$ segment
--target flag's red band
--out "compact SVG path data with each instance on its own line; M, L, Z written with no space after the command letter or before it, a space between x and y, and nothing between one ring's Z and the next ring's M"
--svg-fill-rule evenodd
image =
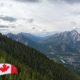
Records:
M11 66L11 73L17 73L17 68L15 68L12 64Z

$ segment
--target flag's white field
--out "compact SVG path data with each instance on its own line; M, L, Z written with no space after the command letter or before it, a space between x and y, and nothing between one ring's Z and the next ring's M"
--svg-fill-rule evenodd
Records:
M10 64L6 63L7 64L4 63L2 64L0 64L0 75L10 74L17 73L17 68Z

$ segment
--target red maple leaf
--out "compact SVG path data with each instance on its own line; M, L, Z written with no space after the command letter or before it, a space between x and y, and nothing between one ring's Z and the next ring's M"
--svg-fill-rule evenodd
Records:
M3 68L2 66L0 69L2 72L6 72L9 68L11 66L5 66L7 65L3 64Z

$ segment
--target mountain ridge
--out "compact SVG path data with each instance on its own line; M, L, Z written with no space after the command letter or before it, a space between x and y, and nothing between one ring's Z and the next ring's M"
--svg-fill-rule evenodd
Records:
M56 43L60 42L63 42L68 44L72 46L74 46L74 44L78 41L80 41L80 34L75 30L71 30L73 31L67 31L62 33L58 33L58 34L49 38L42 41L42 43L49 43L58 42Z
M27 80L80 80L80 78L65 67L60 64L56 63L52 60L51 60L45 56L45 55L34 49L24 45L21 43L11 39L12 38L7 38L6 36L2 36L0 33L0 62L2 63L6 63L4 62L12 64L18 69L18 74L14 75L14 74L12 75L0 76L0 80L15 80L13 79L18 80L24 80L22 79Z
M54 35L49 36L47 39L49 39L50 43L46 42L46 41L42 43L42 42L37 43L35 44L34 42L29 45L28 43L28 47L29 46L36 49L37 50L43 53L48 57L51 59L55 59L59 61L58 62L62 64L61 60L60 59L61 56L63 56L63 58L65 61L64 56L66 57L70 57L68 56L74 57L75 60L75 57L80 55L80 49L79 51L80 47L80 43L78 40L75 44L75 47L73 43L74 42L70 42L70 44L69 44L62 42L64 41L60 42L58 37L57 38L56 40L55 36L58 36L62 35L62 38L59 38L62 40L64 38L65 34L70 35L70 36L73 35L74 39L75 37L76 39L75 34L78 35L76 34L80 35L76 32L78 31L71 31L73 32L67 31L66 32L65 31L63 35L63 33L59 33ZM76 69L78 71L74 71L74 67L75 67L73 64L72 68L73 67L72 69L69 64L70 64L69 62L66 66L67 68L67 65L69 69L73 71L78 75L80 75L78 70ZM76 59L79 64L79 57L78 60ZM22 37L23 43L24 41ZM49 37L51 37L51 40L50 39ZM76 64L75 64L75 65L80 66ZM19 42L21 42L20 40ZM65 65L64 63L63 65ZM52 43L51 41L52 40Z
M65 42L64 42L64 40L63 40L64 38L66 39L65 36L67 36L69 40L69 37L71 37L71 35L73 35L73 37L72 38L75 38L75 33L76 35L79 35L79 33L76 30L74 30L70 32L70 31L67 31L62 33L58 33L54 35L49 38L49 37L45 40L45 42L36 43L28 39L28 38L24 37L24 35L21 34L13 35L11 36L11 34L9 34L9 36L7 35L9 37L13 38L15 40L17 39L17 41L21 42L22 43L26 45L26 42L28 42L29 43L28 46L32 47L42 52L45 53L46 51L49 51L49 54L50 52L57 52L57 53L60 52L57 50L58 47L62 50L61 52L63 53L64 52L65 53L65 51L63 51L63 49L61 48L61 45L63 45L63 44L67 44L65 45L65 48L67 48L67 51L69 49L70 52L70 49L71 49L71 52L74 52L75 51L76 53L79 53L79 51L77 51L76 49L74 49L74 47L72 45L74 45L74 43L72 41L70 41L71 39L69 41L67 40L65 40L69 42L69 44ZM16 38L13 37L13 36L16 36ZM46 40L48 40L49 39L48 43ZM48 46L52 46L52 48ZM58 40L61 39L62 41ZM57 47L55 50L55 47ZM59 43L58 45L57 43ZM19 37L22 36L22 37ZM53 41L51 42L51 41ZM60 43L62 43L60 44ZM71 45L71 44L73 44ZM70 36L69 35L70 35ZM61 37L62 36L62 37ZM69 37L68 37L69 36ZM59 37L59 38L58 38ZM75 39L74 39L75 40ZM56 44L57 44L57 45ZM56 50L56 51L55 51Z
M10 33L9 32L6 36L12 39L20 42L31 47L35 47L37 44L37 43L29 39L21 34L17 34L17 35Z
M43 40L43 37L39 37L31 34L29 33L24 33L22 32L17 34L21 34L25 37L35 42L38 42Z

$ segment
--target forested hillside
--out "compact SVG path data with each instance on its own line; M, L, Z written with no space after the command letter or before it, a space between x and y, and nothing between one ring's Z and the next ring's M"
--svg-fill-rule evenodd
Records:
M60 64L56 63L45 56L45 55L34 49L24 45L21 43L15 41L11 39L6 37L7 36L2 36L2 34L0 34L0 62L3 63L9 63L13 65L18 69L18 73L17 74L13 74L9 75L0 76L0 80L80 80L80 78L73 73L65 67Z

